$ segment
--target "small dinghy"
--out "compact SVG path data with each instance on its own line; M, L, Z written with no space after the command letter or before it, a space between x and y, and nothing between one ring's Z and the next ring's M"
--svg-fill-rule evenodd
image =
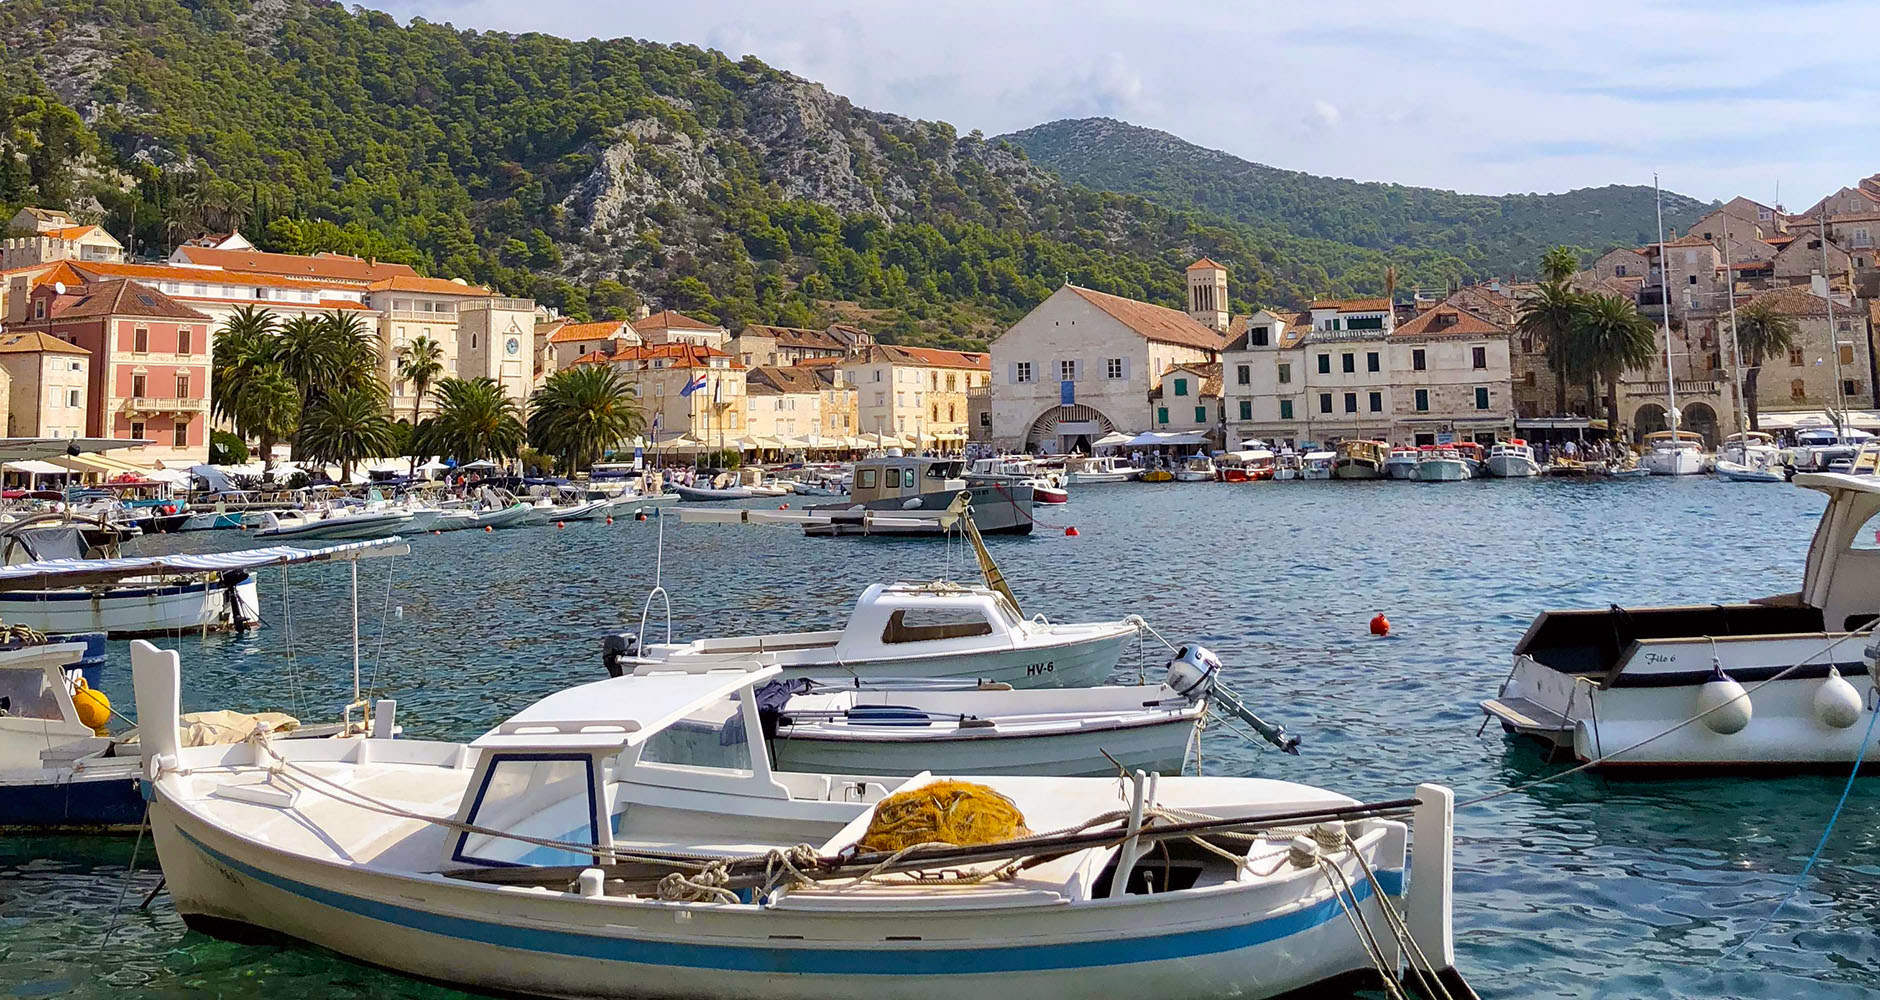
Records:
M738 487L721 489L697 487L679 484L669 484L668 488L679 496L683 501L701 502L749 499L757 495L750 488Z
M1019 690L1003 684L921 684L903 681L820 683L804 679L771 682L755 691L776 768L789 771L914 775L924 771L982 774L1096 776L1115 775L1119 768L1181 773L1208 708L1221 664L1209 650L1187 645L1169 663L1163 684ZM1282 727L1263 728L1277 746L1297 754L1297 739L1285 736ZM1238 708L1238 700L1229 695L1227 704Z
M365 737L184 748L177 739L179 654L137 642L132 651L152 838L176 911L189 927L212 933L270 931L374 965L476 991L548 996L818 1000L841 997L958 1000L962 993L1093 1000L1269 998L1399 974L1459 997L1472 996L1453 966L1451 791L1426 783L1411 797L1365 803L1328 790L1268 779L1211 777L875 777L781 772L745 738L761 729L754 688L779 676L776 665L707 670L655 669L569 688L535 703L470 744ZM675 762L674 725L718 726L715 760Z

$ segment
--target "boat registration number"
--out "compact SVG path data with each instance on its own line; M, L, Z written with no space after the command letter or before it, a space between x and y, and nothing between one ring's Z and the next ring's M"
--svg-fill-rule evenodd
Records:
M1053 673L1055 668L1055 661L1046 661L1042 662L1030 664L1026 665L1026 676L1038 676Z

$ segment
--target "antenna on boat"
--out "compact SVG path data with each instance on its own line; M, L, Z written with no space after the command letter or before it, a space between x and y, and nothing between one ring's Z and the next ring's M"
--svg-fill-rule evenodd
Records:
M1666 246L1662 207L1662 194L1658 176L1654 171L1654 188L1658 235L1658 249L1663 331L1665 339L1665 359L1667 379L1668 428L1671 432L1674 449L1678 440L1679 416L1676 400L1675 374L1673 368L1669 297L1669 254ZM1608 438L1616 437L1617 427L1608 427ZM1618 401L1615 397L1612 412L1616 414Z
M1726 286L1726 294L1731 332L1733 381L1740 443L1744 449L1744 462L1748 465L1748 427L1743 382L1742 354L1736 316L1735 297L1735 273L1730 255L1728 222L1729 216L1727 212L1723 216L1723 256Z

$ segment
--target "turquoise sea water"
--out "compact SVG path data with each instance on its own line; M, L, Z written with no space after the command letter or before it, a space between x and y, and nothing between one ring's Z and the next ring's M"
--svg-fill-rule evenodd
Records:
M1091 486L1040 518L1060 529L989 541L1026 609L1066 619L1141 613L1170 637L1209 644L1259 711L1306 738L1298 759L1209 735L1209 771L1291 778L1365 798L1403 795L1421 780L1448 782L1463 800L1565 768L1492 729L1478 737L1479 709L1508 671L1511 647L1536 612L1551 607L1728 600L1795 590L1821 498L1793 487L1726 484L1697 478L1622 482L1304 483ZM1880 778L1861 778L1820 862L1783 914L1738 956L1724 957L1788 890L1828 819L1845 776L1641 780L1578 775L1458 813L1456 900L1459 964L1484 997L1850 998L1880 995ZM421 537L410 557L361 564L363 670L414 737L468 738L550 690L601 676L597 635L636 624L652 576L656 522ZM77 998L461 995L301 947L233 944L186 932L162 895L143 913L133 907L158 879L148 847L127 882L132 839L6 838L0 841L0 996ZM676 637L839 625L859 588L879 580L932 578L948 568L937 542L804 539L792 529L667 525L664 568ZM324 721L348 698L351 669L345 568L318 566L290 576L292 656L277 570L261 580L268 627L250 636L182 639L187 708L279 708ZM123 644L102 686L121 707L131 701ZM249 539L223 532L147 540L152 545L233 546ZM1379 611L1394 623L1392 638L1372 639L1365 625ZM106 945L118 895L128 900Z

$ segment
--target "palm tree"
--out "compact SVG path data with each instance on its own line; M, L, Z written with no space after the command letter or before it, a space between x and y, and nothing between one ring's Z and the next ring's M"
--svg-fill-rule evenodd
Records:
M326 344L333 354L333 381L324 387L329 393L350 389L385 390L380 373L381 359L375 340L357 315L336 311L325 313L320 319Z
M1635 303L1625 297L1609 294L1594 294L1584 298L1578 318L1573 328L1574 358L1579 367L1604 379L1608 395L1608 434L1616 441L1619 424L1618 380L1625 370L1647 366L1656 354L1654 325L1639 312Z
M1540 285L1536 296L1523 303L1517 321L1517 327L1524 336L1539 338L1545 349L1548 367L1555 377L1556 415L1565 415L1567 410L1566 396L1568 381L1572 374L1574 325L1583 308L1583 296L1569 288L1563 280L1552 280Z
M1800 331L1796 319L1775 310L1768 302L1751 301L1737 311L1736 330L1738 349L1743 356L1739 361L1746 367L1743 376L1743 394L1750 430L1759 430L1758 384L1761 366L1768 357L1789 352L1799 343Z
M330 348L326 328L319 319L304 315L291 318L279 326L275 340L274 357L282 366L287 376L302 388L305 405L310 408L324 396L326 389L337 382L337 358Z
M413 389L413 411L409 426L415 430L420 424L420 412L424 398L431 384L444 370L441 345L428 336L420 335L409 343L402 351L397 365L396 376L400 381L410 383ZM414 475L418 449L411 446L411 468Z
M531 399L531 411L527 421L530 446L560 458L566 471L572 473L597 460L602 453L645 429L645 418L625 379L609 365L583 365L553 373Z
M243 306L236 309L218 330L212 359L211 396L212 415L239 424L237 401L248 378L271 359L271 348L276 322L272 312L253 306Z
M342 482L349 480L353 464L363 460L390 454L394 448L394 435L389 417L385 413L382 399L377 393L356 389L347 389L326 396L308 411L300 429L299 448L317 462L340 464Z
M236 422L245 436L254 436L258 441L263 463L263 479L269 478L274 447L278 442L292 437L302 424L302 397L298 386L289 379L280 364L268 364L259 369L248 379L239 399L240 419Z
M485 377L468 380L453 377L440 380L434 391L438 406L435 416L423 422L417 433L424 449L466 460L514 457L525 443L526 433L516 401L508 396L495 380Z
M1540 266L1543 278L1546 282L1563 282L1579 270L1579 256L1571 249L1565 246L1556 246L1542 254Z

